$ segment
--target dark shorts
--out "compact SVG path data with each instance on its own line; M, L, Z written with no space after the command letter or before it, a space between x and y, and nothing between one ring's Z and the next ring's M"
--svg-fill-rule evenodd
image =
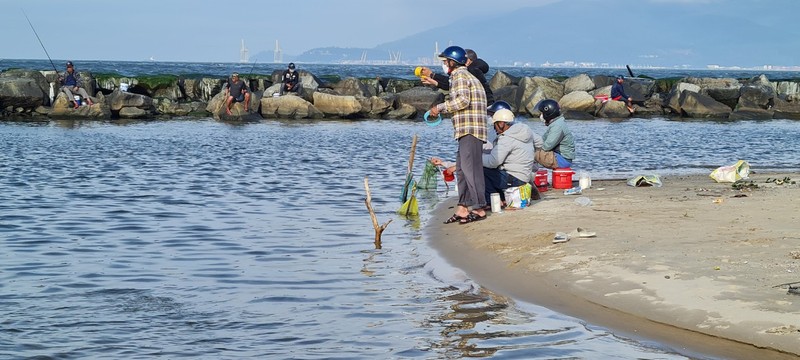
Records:
M237 102L244 102L245 98L245 94L243 93L241 93L238 97L234 97L234 101Z

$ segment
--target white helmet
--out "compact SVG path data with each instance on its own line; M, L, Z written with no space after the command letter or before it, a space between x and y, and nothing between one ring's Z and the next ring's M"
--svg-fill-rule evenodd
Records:
M514 121L515 117L514 113L510 110L506 109L501 109L494 113L492 117L492 122L494 123L499 122L503 122L510 123Z

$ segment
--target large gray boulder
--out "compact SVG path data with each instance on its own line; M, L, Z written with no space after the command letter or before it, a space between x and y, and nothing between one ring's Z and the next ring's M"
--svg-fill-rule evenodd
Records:
M795 102L800 102L800 84L796 81L779 81L775 83L776 93L779 98L786 101Z
M623 83L623 88L625 92L628 96L632 98L633 102L637 102L637 103L646 101L650 97L651 97L655 90L655 81L653 80L641 78L628 78Z
M504 101L508 103L511 107L513 112L517 113L519 111L519 107L517 101L517 92L520 86L516 85L508 85L510 86L505 86L493 91L493 94L495 101Z
M680 109L682 114L687 117L694 118L704 118L727 119L732 111L731 108L726 105L715 100L709 96L688 90L684 90L681 94L680 101Z
M424 86L417 86L417 87L397 93L397 98L398 106L403 104L410 105L415 109L417 113L422 114L428 110L434 105L444 101L444 95L440 92L432 89L432 88Z
M362 117L373 119L380 119L386 113L392 110L396 100L396 94L386 93L381 96L374 96L367 98L362 98L356 97L360 104L362 109L360 113Z
M29 78L0 77L0 108L12 107L15 108L34 109L39 106L47 104L49 101L47 93L41 88L36 79Z
M519 85L520 78L508 74L508 73L501 71L497 71L489 82L489 87L493 93L499 89L508 86L515 85Z
M261 99L261 115L265 118L290 119L319 119L324 118L324 114L320 111L311 103L298 96L292 95L283 95L285 96L273 97L266 96Z
M774 104L774 100L776 97L775 89L770 85L760 84L744 85L739 90L738 104L736 106L737 110L745 108L758 109L768 109Z
M205 102L209 102L213 97L215 95L221 91L224 83L223 79L213 78L202 78L198 79L184 79L184 90L188 99Z
M774 111L765 109L755 108L740 108L735 110L729 115L728 119L733 120L767 120L772 119L774 115Z
M354 96L359 97L368 98L377 94L374 87L372 88L368 86L355 77L348 77L331 86L339 95L350 96Z
M89 106L85 105L79 107L75 110L72 104L67 98L66 94L64 92L57 94L51 111L49 115L51 118L62 119L78 118L89 119L109 119L111 116L111 112L109 108L101 98L94 102L94 105Z
M110 107L112 111L118 111L125 107L134 107L153 112L152 111L154 110L153 99L147 96L128 92L123 92L118 89L109 95Z
M689 77L681 80L683 82L696 85L701 89L697 92L708 95L714 99L727 105L732 108L736 105L739 95L739 89L741 88L741 84L737 79L731 78L701 78Z
M678 82L673 88L670 92L668 96L664 105L671 110L674 114L682 115L681 108L681 101L684 91L699 93L701 89L698 85L682 82Z
M399 104L398 108L390 110L389 112L384 115L384 119L410 119L415 118L418 113L416 109L412 106L408 104Z
M795 101L791 102L788 102L779 98L775 100L775 104L773 107L773 117L776 119L789 119L800 120L800 102Z
M322 92L315 92L313 95L313 103L316 108L324 114L326 118L352 118L362 110L362 106L361 105L355 96L343 96L327 94Z
M595 89L595 85L591 78L586 74L581 74L569 78L564 81L564 93L567 94L577 91L588 92Z
M526 77L521 80L517 92L518 97L516 103L519 104L519 112L525 111L532 116L539 117L539 112L535 109L535 105L540 101L544 99L552 99L557 100L564 96L564 87L562 83L552 79L536 76L538 77Z
M558 102L562 110L572 110L582 112L594 112L596 102L594 97L585 91L573 91L562 97Z

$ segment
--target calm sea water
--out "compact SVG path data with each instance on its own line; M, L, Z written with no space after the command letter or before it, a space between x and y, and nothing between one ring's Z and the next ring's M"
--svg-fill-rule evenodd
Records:
M412 133L419 134L417 175L426 156L452 154L455 147L448 124L433 128L420 123L396 121L223 123L207 120L126 123L55 121L47 123L0 123L0 334L0 358L82 359L87 358L267 358L340 359L497 357L502 358L683 358L658 345L622 339L603 329L531 304L522 304L484 290L431 251L420 230L430 219L430 210L446 196L443 189L419 193L422 215L416 222L396 216ZM572 122L579 144L580 161L586 168L611 177L663 168L663 173L705 173L708 165L745 157L757 168L764 164L789 170L798 166L798 125L792 122L685 123L654 120L632 120L624 122ZM374 249L372 225L363 203L363 178L368 175L380 223L393 219L383 236L383 250Z
M449 194L443 189L418 193L422 215L415 221L396 216L412 135L419 134L415 174L420 174L425 157L452 157L455 146L449 121L435 128L411 121L293 122L224 123L203 119L133 122L55 121L40 123L0 122L0 279L0 358L83 359L189 358L193 359L266 358L338 359L491 357L496 358L576 358L679 359L684 357L656 343L621 338L604 329L532 304L521 303L487 291L441 259L429 246L420 229L433 220L429 212ZM687 122L635 119L624 121L570 121L579 143L576 169L589 171L594 178L628 177L642 172L668 174L706 173L718 166L746 158L758 170L796 171L800 166L800 125L791 121ZM372 225L363 203L363 177L369 176L374 205L381 223L393 219L383 236L383 249L374 249ZM522 120L542 134L543 124Z

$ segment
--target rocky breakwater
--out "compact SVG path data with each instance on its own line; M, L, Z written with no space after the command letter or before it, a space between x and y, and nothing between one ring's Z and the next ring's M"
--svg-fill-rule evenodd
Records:
M250 109L245 110L242 103L235 103L230 116L224 110L226 79L217 77L164 75L137 77L80 72L87 92L92 94L94 105L74 109L64 94L58 90L55 71L15 70L0 72L0 119L36 118L85 118L90 119L200 117L212 116L221 120L300 119L418 119L431 106L444 100L447 93L422 84L417 80L390 78L340 78L336 75L319 77L307 71L299 71L303 90L298 94L279 96L281 70L264 76L258 74L243 76L252 90ZM628 78L624 84L625 90L635 100L637 117L670 117L723 119L800 119L800 80L771 80L765 75L747 79L721 78L678 78L656 79L644 77ZM539 117L534 105L541 99L549 98L558 100L567 116L572 119L622 118L631 116L622 102L600 100L609 94L614 77L582 74L567 78L516 77L500 70L489 80L496 99L508 102L519 116Z

